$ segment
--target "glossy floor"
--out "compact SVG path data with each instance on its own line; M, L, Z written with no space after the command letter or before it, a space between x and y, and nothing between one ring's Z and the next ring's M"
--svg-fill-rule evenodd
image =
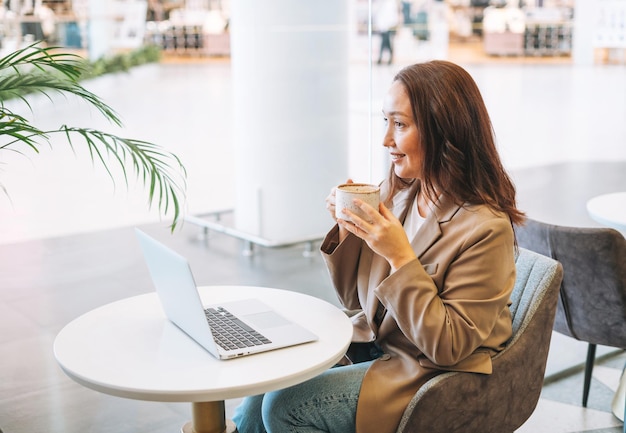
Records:
M145 212L145 197L140 187L117 185L115 191L103 170L84 164L87 154L44 150L34 157L2 154L2 183L12 200L0 200L0 342L0 427L7 433L42 431L54 433L81 432L176 432L189 417L189 405L126 400L89 391L67 378L54 361L51 345L57 332L73 318L102 304L152 290L131 227L138 224L189 258L199 284L241 284L264 285L302 291L336 302L320 257L303 257L301 248L257 249L252 257L244 257L240 241L218 233L204 240L197 226L186 224L172 236L154 212ZM574 67L568 64L468 63L464 64L477 79L489 107L504 161L518 184L521 206L536 218L575 225L595 225L586 215L584 202L597 193L626 190L626 65ZM124 134L164 143L183 158L189 172L188 211L193 214L232 207L232 158L230 126L230 64L226 61L150 65L88 83L89 87L117 109L125 123ZM580 407L582 376L580 369L587 346L554 333L547 373L548 378L538 409L520 432L621 432L621 422L610 413L610 405L626 355L601 347L587 410ZM362 125L369 120L367 66L356 61L350 67L351 172L356 178L369 172L358 143L367 142ZM70 101L37 99L33 104L36 119L47 125L62 124L69 116L77 122L104 128L93 112L78 110ZM373 106L377 104L398 65L373 70ZM236 400L227 403L229 413Z

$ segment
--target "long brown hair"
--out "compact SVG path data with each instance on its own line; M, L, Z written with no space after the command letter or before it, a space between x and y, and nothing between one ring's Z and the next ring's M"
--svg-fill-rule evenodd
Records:
M516 207L515 186L502 165L495 143L495 136L489 115L477 85L467 71L452 62L436 60L412 65L403 69L395 76L394 81L400 81L404 86L410 99L413 117L418 131L422 151L421 188L431 199L435 198L435 191L445 193L458 203L483 204L509 215L513 225L524 221L524 213ZM411 183L396 176L392 167L390 173L391 195Z

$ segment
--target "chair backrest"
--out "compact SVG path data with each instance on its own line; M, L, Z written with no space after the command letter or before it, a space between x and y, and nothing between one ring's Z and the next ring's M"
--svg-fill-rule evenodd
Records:
M568 227L548 224L529 219L524 225L516 228L517 238L520 246L550 257L560 262L564 271L554 328L558 332L588 343L626 348L626 239L618 231L608 228L590 228Z
M542 388L558 294L562 276L562 266L554 260L520 247L516 263L516 282L511 298L511 310L513 317L513 334L505 348L493 358L493 373L489 375L455 372L443 373L430 380L418 390L405 411L398 428L397 433L450 433L454 432L473 433L512 433L528 419L536 407Z

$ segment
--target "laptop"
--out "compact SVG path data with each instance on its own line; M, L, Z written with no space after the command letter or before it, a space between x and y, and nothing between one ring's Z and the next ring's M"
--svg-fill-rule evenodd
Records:
M203 306L188 260L139 229L135 229L145 260L164 311L169 320L218 359L229 359L301 344L318 340L318 337L310 331L279 314L259 299L250 299ZM242 341L237 341L233 334L247 334ZM229 328L226 333L221 329L222 325Z

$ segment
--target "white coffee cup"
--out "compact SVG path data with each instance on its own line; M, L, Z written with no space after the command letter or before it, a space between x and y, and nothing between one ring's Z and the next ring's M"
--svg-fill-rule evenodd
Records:
M380 201L380 187L376 185L361 183L348 183L336 186L335 199L335 214L336 218L340 218L350 222L351 220L348 215L343 213L343 209L348 209L360 217L365 220L369 219L361 209L354 204L354 199L357 198L373 207L374 209L378 210Z

